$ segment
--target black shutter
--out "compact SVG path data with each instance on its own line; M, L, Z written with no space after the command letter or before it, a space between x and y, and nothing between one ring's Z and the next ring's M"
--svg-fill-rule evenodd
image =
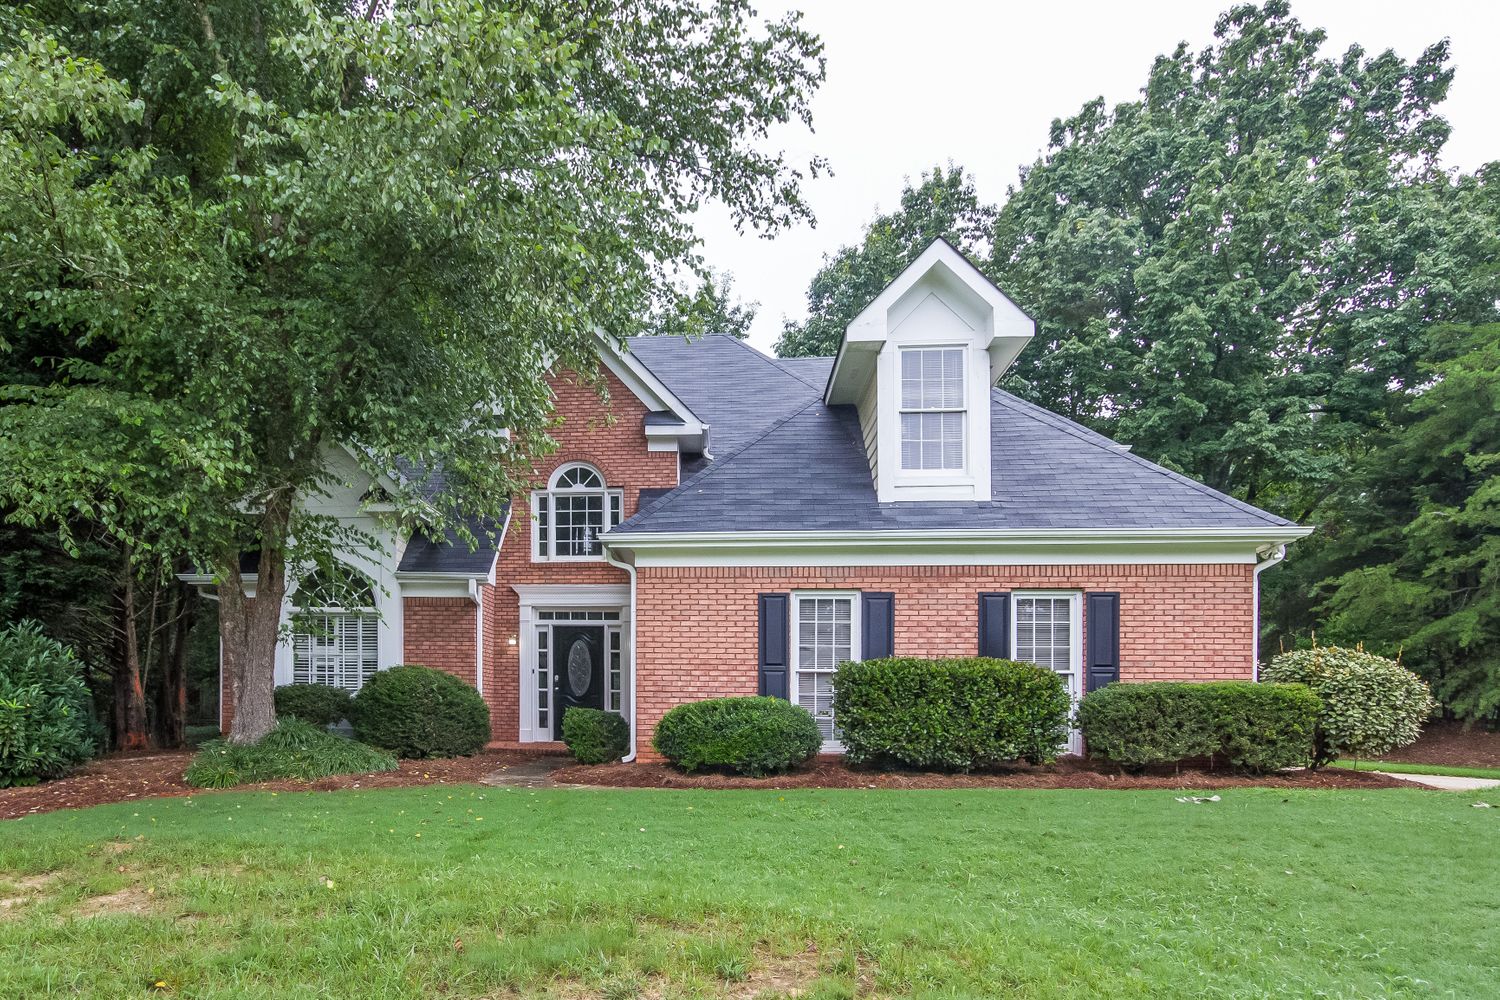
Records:
M894 655L894 594L887 592L864 592L862 596L861 617L862 628L861 659L887 658Z
M1086 640L1085 647L1086 691L1093 691L1120 679L1119 653L1119 594L1112 592L1094 592L1086 594Z
M758 595L759 647L759 681L758 690L760 695L788 699L789 639L789 613L790 595L782 593L767 593Z
M1007 659L1010 655L1010 595L1004 591L978 594L978 652L980 656Z

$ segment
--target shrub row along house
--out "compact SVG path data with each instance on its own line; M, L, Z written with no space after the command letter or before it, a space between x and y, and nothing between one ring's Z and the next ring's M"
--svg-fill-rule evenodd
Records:
M952 246L935 242L850 323L835 358L771 359L727 336L635 338L621 348L600 342L608 399L565 371L552 377L560 447L538 471L536 489L498 514L496 539L481 550L397 535L369 498L375 485L344 455L346 491L317 502L380 541L384 550L351 553L349 565L370 580L361 598L321 607L315 582L303 581L301 604L318 612L314 631L291 635L277 654L277 683L320 682L356 688L375 671L401 662L449 670L484 694L500 744L545 744L559 739L564 713L578 705L619 713L631 725L632 751L648 757L655 724L674 704L716 696L766 694L789 699L814 713L828 749L838 748L830 681L840 662L887 656L991 655L1035 662L1062 673L1073 698L1109 681L1251 679L1257 662L1258 574L1309 531L1144 460L1104 437L993 387L1034 334L1034 323ZM227 689L221 699L225 726L235 701ZM243 585L254 592L254 560L248 560Z

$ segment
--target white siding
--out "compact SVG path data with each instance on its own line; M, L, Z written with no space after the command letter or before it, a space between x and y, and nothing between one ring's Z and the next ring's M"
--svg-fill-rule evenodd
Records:
M857 407L866 452L873 482L878 483L879 477L878 451L879 427L877 401L878 397L877 386L879 380L872 378Z

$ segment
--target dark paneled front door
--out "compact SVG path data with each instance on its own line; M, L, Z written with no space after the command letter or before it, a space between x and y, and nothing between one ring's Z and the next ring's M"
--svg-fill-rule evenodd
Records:
M553 680L556 711L553 733L553 739L562 740L563 722L567 710L572 707L604 708L604 628L597 626L556 625L553 629Z

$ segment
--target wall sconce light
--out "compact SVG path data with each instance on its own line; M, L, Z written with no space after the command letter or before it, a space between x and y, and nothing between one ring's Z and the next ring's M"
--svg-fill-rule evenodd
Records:
M510 635L507 642L508 646L514 647L518 644L518 640L516 635Z

